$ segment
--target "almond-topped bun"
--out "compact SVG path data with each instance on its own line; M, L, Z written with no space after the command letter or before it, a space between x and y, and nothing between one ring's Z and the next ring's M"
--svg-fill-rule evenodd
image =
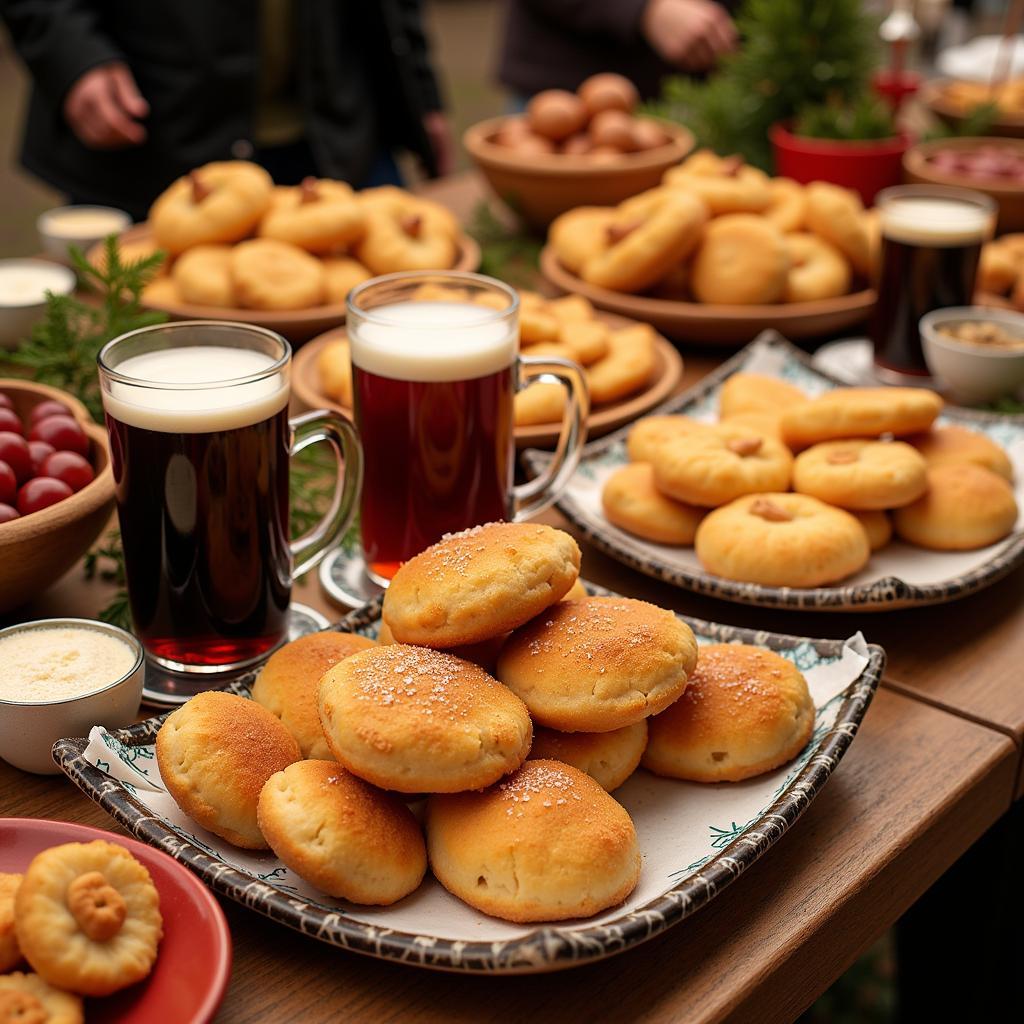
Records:
M612 597L592 597L584 600L561 602L512 634L499 657L497 677L523 700L537 723L564 732L607 732L630 725L664 709L683 693L697 658L697 646L691 629L672 613L640 600Z
M253 699L279 718L299 744L303 758L329 759L331 755L321 728L317 707L317 689L320 679L326 671L351 654L375 646L373 641L360 635L327 630L303 636L281 647L268 660L256 680L252 690Z
M614 791L632 775L638 766L647 743L648 734L647 721L643 720L632 725L602 733L565 733L541 727L535 730L531 754L531 759L549 759L571 765L590 776L608 792Z
M448 536L402 565L392 580L384 598L383 617L397 642L443 649L477 643L505 633L523 624L563 597L579 575L580 551L571 535L543 524L491 523Z
M270 776L302 758L300 746L280 720L257 702L224 692L210 691L198 694L168 716L158 732L155 747L160 774L171 796L182 810L204 828L245 849L268 849L257 822L257 802L262 788Z
M560 920L591 916L623 901L635 888L642 865L635 828L626 810L588 776L571 766L550 760L531 760L506 780L483 791L431 797L427 808L427 841L431 870L446 889L469 905L492 916L520 923Z
M740 781L769 771L793 759L810 740L815 718L815 708L804 677L792 662L769 650L742 644L715 644L701 647L698 663L685 693L675 704L649 721L649 742L643 757L643 766L659 775L699 782Z
M319 711L322 727L333 756L357 776L380 787L405 793L454 792L487 786L519 767L528 754L532 738L532 721L523 702L477 665L443 652L398 644L378 646L347 658L325 674L319 685Z
M300 877L327 894L365 905L390 905L419 887L426 870L426 852L423 836L414 815L400 799L371 786L332 761L308 760L297 762L272 776L261 791L258 808L259 825L275 854Z

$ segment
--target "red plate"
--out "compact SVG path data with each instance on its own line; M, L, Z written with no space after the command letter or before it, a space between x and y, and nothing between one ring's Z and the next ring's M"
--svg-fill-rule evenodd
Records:
M87 1001L86 1017L91 1024L152 1024L157 1021L173 1021L177 1024L204 1024L212 1019L223 998L230 976L232 960L231 938L223 912L212 895L196 877L169 856L132 839L94 828L57 821L0 817L0 872L23 873L36 854L54 845L102 839L124 847L146 866L158 891L164 929L157 960L150 976L144 981L111 996Z

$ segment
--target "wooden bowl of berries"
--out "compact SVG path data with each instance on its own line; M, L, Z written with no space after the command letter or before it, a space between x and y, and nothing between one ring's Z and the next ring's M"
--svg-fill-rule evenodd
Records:
M529 226L542 231L561 213L580 206L611 206L659 184L665 170L681 161L696 144L692 132L680 125L634 113L640 99L632 82L617 74L601 73L586 80L575 93L553 89L534 95L523 114L490 119L471 126L462 137L466 149L494 190Z
M40 594L75 564L93 544L110 518L114 497L114 484L105 429L92 422L85 407L69 394L52 387L20 379L0 378L0 567L0 615Z

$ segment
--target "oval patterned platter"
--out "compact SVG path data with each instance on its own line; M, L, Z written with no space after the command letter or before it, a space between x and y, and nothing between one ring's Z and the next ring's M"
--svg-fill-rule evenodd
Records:
M556 503L563 514L578 527L587 540L618 561L665 582L709 596L745 604L824 611L884 611L898 608L949 602L993 584L1024 562L1024 417L947 406L937 423L958 424L986 434L1006 449L1014 465L1018 506L1023 510L1012 535L979 551L949 552L928 551L896 540L873 554L866 568L838 585L806 589L737 582L713 575L702 567L692 548L673 547L643 540L616 527L605 518L600 495L607 477L629 461L625 444L629 426L587 445L578 469ZM845 384L813 366L810 357L773 331L768 331L681 395L653 410L649 415L680 414L711 422L716 419L719 390L726 379L737 372L757 373L790 381L812 396ZM528 467L535 474L543 470L551 454L533 450L523 453Z
M214 891L319 940L355 952L427 968L482 973L531 973L565 968L613 955L641 943L683 920L712 899L779 840L802 813L833 772L853 738L876 689L885 660L884 652L858 635L844 642L751 631L687 618L700 642L742 641L774 649L802 668L818 710L812 739L794 762L773 772L738 784L702 785L658 778L641 769L615 793L636 824L644 861L640 884L625 903L591 919L532 926L515 925L482 915L450 895L429 875L417 892L389 907L362 907L325 897L290 872L273 854L239 850L201 829L178 809L164 789L155 763L153 744L162 716L113 733L95 727L90 736L57 741L54 758L78 787L138 838L154 845L189 867ZM376 636L380 623L379 601L352 613L332 628ZM231 687L247 697L252 673Z

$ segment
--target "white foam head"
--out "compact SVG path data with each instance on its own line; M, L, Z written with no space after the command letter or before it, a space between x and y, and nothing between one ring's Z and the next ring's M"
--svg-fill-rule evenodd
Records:
M368 319L350 318L349 329L353 364L364 371L396 380L440 382L472 379L486 376L507 368L515 361L518 347L518 333L515 319L495 310L472 303L408 301L373 308Z
M150 430L171 433L203 433L235 429L261 422L276 413L288 403L289 390L287 370L280 370L244 383L239 380L269 370L277 360L269 354L245 348L204 345L164 349L129 357L115 367L116 373L133 381L110 380L103 394L104 409L120 422Z
M986 240L992 232L993 214L978 204L950 197L928 196L903 196L889 200L879 207L881 232L884 237L911 245L922 246L951 247L968 245Z

